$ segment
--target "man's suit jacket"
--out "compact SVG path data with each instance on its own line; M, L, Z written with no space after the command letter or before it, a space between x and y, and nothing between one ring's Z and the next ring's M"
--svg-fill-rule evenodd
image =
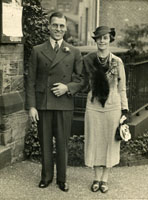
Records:
M80 90L84 83L82 75L82 58L79 50L76 48L63 41L61 46L57 54L54 51L50 43L50 41L46 41L46 42L40 45L35 46L32 51L30 59L27 82L26 101L27 109L34 107L39 110L73 110L74 106L73 101L73 96L76 92ZM71 95L65 94L59 97L56 97L51 90L54 83L59 83L59 82L67 85Z

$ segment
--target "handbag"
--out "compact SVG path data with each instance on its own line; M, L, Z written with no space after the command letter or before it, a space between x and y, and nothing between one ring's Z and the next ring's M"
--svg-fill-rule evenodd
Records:
M131 139L131 135L128 124L126 123L127 117L124 115L123 114L120 120L119 126L117 128L115 136L115 139L118 141L122 140L126 142Z

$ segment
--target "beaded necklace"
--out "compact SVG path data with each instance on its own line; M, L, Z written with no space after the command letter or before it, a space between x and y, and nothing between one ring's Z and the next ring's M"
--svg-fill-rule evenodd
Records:
M108 56L103 58L101 57L99 57L98 53L97 56L99 63L103 66L105 66L107 63L109 58L109 54Z
M109 59L109 55L106 57L105 58L99 57L98 53L97 56L97 58L100 65L102 66L105 73L107 72L109 68L109 63L108 65Z

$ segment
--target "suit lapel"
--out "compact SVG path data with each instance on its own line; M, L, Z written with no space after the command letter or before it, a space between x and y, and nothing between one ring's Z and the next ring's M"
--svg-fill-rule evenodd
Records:
M42 54L46 57L51 61L53 61L54 57L55 57L55 53L53 49L49 40L46 42L45 43L45 47L41 50Z
M69 55L70 52L66 52L63 50L66 45L67 44L63 41L60 48L53 61L51 65L51 69L53 67L62 60L65 56Z

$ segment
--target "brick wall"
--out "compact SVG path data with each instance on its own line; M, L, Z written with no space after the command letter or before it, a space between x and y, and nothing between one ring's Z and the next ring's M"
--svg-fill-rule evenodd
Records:
M23 62L24 58L24 52L22 44L1 44L0 47L0 114L1 112L0 119L0 161L3 166L7 159L2 155L7 154L10 163L23 158L24 140L25 135L27 131L28 125L28 115L24 108L24 75L23 77L24 70L24 66Z

